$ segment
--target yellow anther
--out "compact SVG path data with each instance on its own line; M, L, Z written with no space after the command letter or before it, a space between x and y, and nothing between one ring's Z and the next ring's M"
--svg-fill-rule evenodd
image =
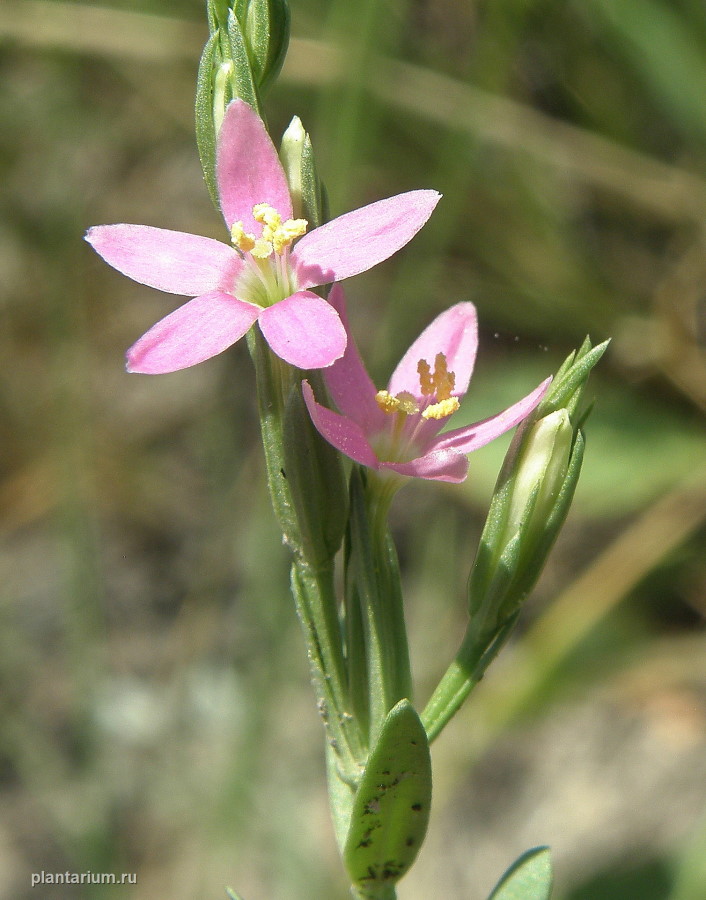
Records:
M304 219L290 219L278 226L273 235L272 239L275 251L280 255L285 247L292 243L293 240L305 234L308 226L308 221Z
M263 223L262 235L262 239L271 242L273 241L282 221L281 216L275 209L267 203L258 204L253 207L253 218L257 221Z
M421 391L423 396L431 396L434 392L434 381L431 375L430 367L426 360L420 359L417 365L417 371L419 375Z
M457 398L451 397L440 401L427 407L422 413L423 419L441 419L446 417L457 411L461 407Z
M244 252L250 252L256 244L256 240L254 235L245 233L242 222L237 222L231 226L231 239L234 246Z
M441 352L436 355L434 373L433 377L436 397L438 401L443 401L448 400L455 385L455 374L448 371L446 356Z
M278 227L281 222L281 216L273 207L266 203L255 204L253 208L253 218L257 221L274 228Z

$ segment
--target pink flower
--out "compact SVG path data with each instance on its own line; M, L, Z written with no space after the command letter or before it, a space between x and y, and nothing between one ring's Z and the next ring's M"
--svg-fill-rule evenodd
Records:
M129 372L164 373L186 368L220 353L240 339L256 321L273 351L288 363L303 369L326 367L343 354L347 335L336 311L326 301L308 289L358 274L386 259L407 243L426 222L441 195L434 191L413 191L382 200L344 215L306 234L307 221L293 218L288 184L276 151L259 117L244 101L237 100L228 105L218 140L217 173L221 209L232 238L233 247L210 238L141 225L121 224L92 227L85 238L110 265L137 282L165 291L194 298L157 323L127 351Z
M477 347L477 321L475 306L468 301L451 307L436 318L414 342L394 371L386 390L377 391L365 369L353 339L349 336L345 354L323 373L327 387L341 414L337 413L317 403L308 382L303 382L304 398L315 426L325 439L356 462L381 472L451 482L461 482L466 478L468 467L466 454L483 446L521 422L539 403L551 380L547 379L527 396L499 414L474 424L439 434L451 415L459 408L459 398L466 393L474 365ZM334 286L329 297L348 329L342 288Z

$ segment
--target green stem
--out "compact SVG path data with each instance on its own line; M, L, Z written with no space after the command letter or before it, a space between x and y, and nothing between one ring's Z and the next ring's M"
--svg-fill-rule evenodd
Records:
M462 644L454 660L447 670L421 715L421 719L431 743L440 733L459 709L472 690L482 678L487 668L506 641L516 622L517 613L508 619L490 638L486 632L479 632L471 620Z
M363 484L363 475L355 468L351 476L350 509L346 566L346 592L349 630L348 661L351 688L358 708L364 708L370 742L374 743L389 711L401 698L411 699L411 679L408 647L396 553L386 525L387 504L374 486L369 491ZM367 701L361 694L367 688Z
M348 698L347 681L342 648L341 624L338 616L332 566L322 569L312 569L304 559L296 558L292 567L292 589L299 619L303 628L312 677L317 697L318 705L337 764L338 774L342 781L350 785L356 784L361 774L361 765L366 753L357 723L351 712Z
M248 337L250 349L255 365L258 387L258 399L268 482L273 505L287 544L293 553L292 588L298 616L303 630L317 702L337 763L338 775L344 782L352 784L357 781L366 754L357 723L351 714L344 651L343 637L333 576L333 560L322 563L321 552L316 560L310 556L315 551L306 543L286 473L283 428L285 399L295 381L295 371L271 354L260 334L254 328Z

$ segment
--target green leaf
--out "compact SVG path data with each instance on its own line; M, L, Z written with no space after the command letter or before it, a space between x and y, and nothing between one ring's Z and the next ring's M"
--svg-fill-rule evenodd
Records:
M549 900L551 893L553 877L549 847L539 847L528 850L518 858L503 876L491 894L488 900Z
M431 763L426 733L416 712L408 700L401 700L388 714L377 742L371 753L354 800L349 830L343 854L344 861L349 874L361 895L380 896L406 873L416 857L426 832L431 802Z

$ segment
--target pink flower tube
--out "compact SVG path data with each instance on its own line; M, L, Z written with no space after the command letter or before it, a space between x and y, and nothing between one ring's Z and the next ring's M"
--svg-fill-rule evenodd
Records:
M257 114L241 99L228 105L218 139L217 178L221 210L231 236L231 246L210 238L143 225L120 224L89 228L86 239L111 266L139 283L161 290L194 298L158 322L127 352L128 371L153 374L177 371L212 357L236 343L256 321L272 350L286 362L303 369L327 367L343 355L347 335L336 310L310 289L364 272L395 253L408 242L427 221L440 197L436 191L420 190L396 195L343 215L306 234L307 221L294 218L287 181L276 150Z
M440 433L468 389L477 350L477 319L474 304L463 301L441 313L413 343L396 368L386 390L377 391L366 371L350 333L345 354L323 373L325 383L340 413L318 404L307 381L303 382L304 397L315 427L325 439L356 462L380 472L450 482L462 482L467 477L468 465L467 454L483 446L521 422L540 402L551 380L547 379L523 399L496 415L471 425ZM335 285L329 299L348 329L342 288Z

